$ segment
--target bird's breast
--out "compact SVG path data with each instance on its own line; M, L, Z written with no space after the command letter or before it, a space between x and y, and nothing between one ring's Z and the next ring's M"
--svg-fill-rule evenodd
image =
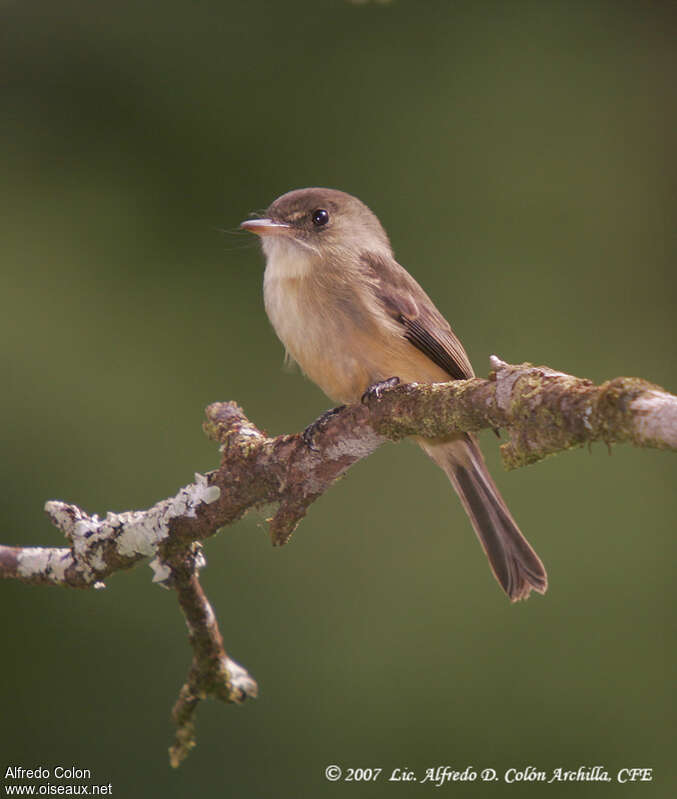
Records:
M264 279L264 297L267 314L287 353L316 384L334 401L346 403L357 401L369 385L397 375L403 382L434 382L448 379L448 375L405 339L400 325L388 314L368 283L350 263L334 264L313 260L313 254L282 246L269 251Z
M371 382L372 367L369 357L369 345L377 336L377 324L361 301L358 286L353 282L329 275L309 258L304 265L302 254L296 256L292 264L286 263L284 258L268 258L264 279L264 298L266 310L272 325L290 357L297 362L306 375L318 385L331 399L341 402L350 402L358 398Z

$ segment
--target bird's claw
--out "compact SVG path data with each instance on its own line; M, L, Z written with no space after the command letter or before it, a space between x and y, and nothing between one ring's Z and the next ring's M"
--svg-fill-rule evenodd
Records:
M315 436L322 431L330 419L344 409L346 405L341 405L325 412L319 416L316 420L306 427L301 436L307 447L317 453L318 449L315 445Z
M361 397L361 401L363 404L372 399L380 400L382 394L400 384L400 377L395 376L388 379L374 383L368 387Z

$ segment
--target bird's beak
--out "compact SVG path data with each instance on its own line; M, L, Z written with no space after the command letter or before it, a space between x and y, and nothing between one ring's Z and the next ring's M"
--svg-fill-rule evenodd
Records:
M290 234L293 228L289 225L284 223L274 221L269 218L256 219L246 220L241 223L240 227L248 231L261 236L276 236Z

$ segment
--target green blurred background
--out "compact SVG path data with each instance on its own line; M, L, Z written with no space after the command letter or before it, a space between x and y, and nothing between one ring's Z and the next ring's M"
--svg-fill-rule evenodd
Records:
M0 298L2 543L52 546L61 540L42 514L44 500L59 497L95 512L147 507L218 463L217 451L199 429L207 402L233 399L269 433L297 432L330 405L316 387L281 368L282 350L267 322L261 300L262 258L255 239L237 230L238 223L288 189L309 185L341 187L367 201L389 230L397 255L431 294L463 339L478 374L486 374L491 352L513 362L529 360L596 380L637 374L675 391L675 184L675 4L607 2L393 2L388 4L295 0L288 2L4 2L0 5L2 195ZM515 515L549 568L549 594L512 607L502 595L446 478L411 444L385 446L315 504L288 547L271 549L262 516L251 515L207 544L204 582L219 616L227 648L260 682L260 699L239 708L208 702L199 710L198 747L177 773L168 768L169 712L190 661L184 626L174 596L151 585L148 567L113 577L103 593L0 584L4 653L0 766L79 765L120 796L386 796L424 793L417 785L326 783L325 766L478 768L606 766L654 768L654 782L627 789L593 783L548 786L548 796L669 795L674 787L674 454L626 448L579 450L514 473L502 472L494 437L482 437L488 460ZM445 788L470 797L540 793L532 785L452 785Z

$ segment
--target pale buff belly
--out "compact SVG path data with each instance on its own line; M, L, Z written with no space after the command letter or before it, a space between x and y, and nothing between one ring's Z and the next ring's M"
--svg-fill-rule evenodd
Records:
M299 365L305 374L312 380L334 401L345 403L357 401L369 385L396 376L403 382L439 382L449 380L449 375L438 367L403 337L401 328L374 303L369 307L345 296L345 291L340 298L301 277L290 278L267 274L264 283L264 296L267 313L276 332L289 354Z

